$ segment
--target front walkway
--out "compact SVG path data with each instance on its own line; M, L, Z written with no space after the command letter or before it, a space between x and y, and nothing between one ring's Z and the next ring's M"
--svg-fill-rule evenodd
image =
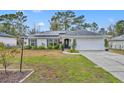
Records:
M124 81L124 55L117 54L103 51L80 51L81 54L85 56L96 64L104 69L113 75L117 78L121 80L123 83Z

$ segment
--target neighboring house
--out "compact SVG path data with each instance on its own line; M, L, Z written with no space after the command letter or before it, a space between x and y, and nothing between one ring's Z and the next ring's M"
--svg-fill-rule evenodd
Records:
M6 46L16 46L17 45L17 41L15 37L11 35L0 32L0 42L4 43Z
M124 50L124 35L120 35L120 36L115 37L110 40L109 43L109 47L112 49L120 49Z
M72 48L73 41L75 38L76 42L76 49L79 50L102 50L106 49L104 47L104 35L98 34L99 33L90 32L85 30L83 31L50 31L42 32L39 34L37 34L29 35L28 38L28 41L26 36L25 38L27 39L24 39L24 42L28 42L28 44L26 43L27 45L36 46L40 46L49 47L47 46L52 45L54 46L58 44L63 44L64 46L64 48Z

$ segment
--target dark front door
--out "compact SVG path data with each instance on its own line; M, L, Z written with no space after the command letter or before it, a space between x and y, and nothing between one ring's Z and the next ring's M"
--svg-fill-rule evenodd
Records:
M69 39L65 39L64 42L64 48L69 48Z

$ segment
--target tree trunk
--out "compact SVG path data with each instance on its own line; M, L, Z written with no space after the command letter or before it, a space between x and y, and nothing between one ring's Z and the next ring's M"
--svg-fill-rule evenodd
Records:
M7 68L6 64L7 66L6 61L4 65L5 71L6 75L7 73Z
M5 58L3 58L3 63L4 61L3 67L4 65L5 74L7 74L7 63Z
M23 46L24 48L23 44L23 40L22 39L21 50L21 54L20 67L20 72L22 72L22 67L23 55Z

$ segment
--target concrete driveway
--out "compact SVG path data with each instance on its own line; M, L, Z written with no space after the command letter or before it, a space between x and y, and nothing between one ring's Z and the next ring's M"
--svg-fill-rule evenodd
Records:
M124 55L117 54L103 51L80 51L80 53L92 61L96 64L104 69L113 75L117 78L121 80L123 83L124 81Z

